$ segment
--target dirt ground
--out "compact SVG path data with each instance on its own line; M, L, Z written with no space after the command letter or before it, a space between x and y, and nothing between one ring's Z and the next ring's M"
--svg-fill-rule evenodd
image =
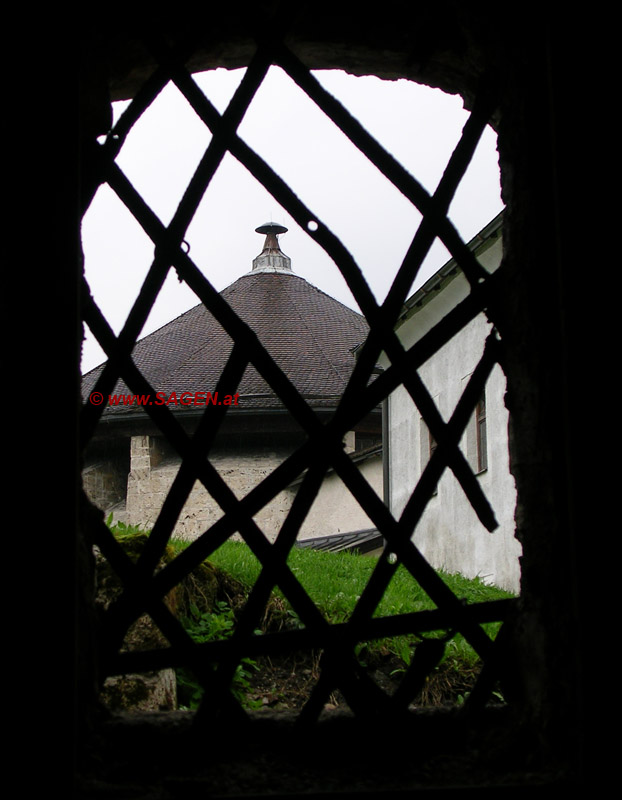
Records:
M257 669L248 668L247 676L250 686L247 692L248 705L252 708L265 708L277 711L299 711L306 703L318 680L321 670L321 652L310 653L297 653L286 656L257 658L256 663ZM413 704L420 707L449 706L460 703L465 694L471 690L477 677L478 669L462 669L458 672L450 664L441 664L428 678L422 691L411 700ZM387 648L377 647L367 651L361 658L366 674L387 694L392 695L401 683L406 669L404 662ZM218 596L226 601L237 616L246 602L247 592L239 582L218 571ZM264 633L277 631L289 627L292 621L281 598L272 597L261 622L261 628ZM343 707L347 705L342 693L337 689L326 698L325 709Z
M304 706L316 684L320 673L320 653L310 657L296 656L282 657L278 659L263 658L257 661L258 669L252 671L249 680L251 687L246 696L253 707L265 707L275 710L299 710ZM473 687L478 671L458 674L442 665L427 681L424 689L413 701L415 705L428 707L454 705L461 702L461 697ZM395 654L388 653L377 655L365 671L381 689L391 696L397 689L404 675L404 664ZM337 689L330 694L324 706L329 709L347 705L341 692Z

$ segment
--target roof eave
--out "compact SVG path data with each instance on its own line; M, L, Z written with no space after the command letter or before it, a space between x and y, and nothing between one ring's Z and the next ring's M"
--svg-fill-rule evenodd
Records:
M416 313L440 291L461 273L461 269L456 259L451 258L409 298L405 302L403 308L396 325L397 328ZM477 256L489 248L498 238L502 225L504 210L503 210L477 234L467 244L468 249Z

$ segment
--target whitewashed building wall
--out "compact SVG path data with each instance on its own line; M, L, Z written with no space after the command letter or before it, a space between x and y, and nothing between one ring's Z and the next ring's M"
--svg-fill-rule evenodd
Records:
M374 528L374 524L351 494L338 475L331 470L325 478L318 494L299 532L299 539L304 540L327 535L348 532L354 532ZM379 497L383 498L383 478L382 455L380 450L364 459L353 458L363 476Z
M508 413L504 404L505 378L498 364L489 377L485 391L486 404L487 466L482 472L477 470L475 417L471 420L460 444L494 510L499 526L493 533L489 533L480 522L452 472L446 469L415 531L413 540L432 565L452 573L458 572L468 577L480 577L487 582L515 592L520 590L520 545L514 536L514 516L516 504L515 482L509 471L508 440ZM389 479L389 506L396 517L401 514L429 457L429 434L418 410L404 388L400 387L390 396L387 406L388 441L385 445ZM419 373L445 421L449 420L469 378L480 358L491 326L482 313L420 368ZM422 289L417 297L424 302L405 315L397 330L400 340L408 349L468 293L468 284L461 272L447 275L449 263ZM502 245L498 225L491 235L480 237L471 244L480 262L489 271L495 270L501 262ZM443 271L445 276L438 290L431 289Z

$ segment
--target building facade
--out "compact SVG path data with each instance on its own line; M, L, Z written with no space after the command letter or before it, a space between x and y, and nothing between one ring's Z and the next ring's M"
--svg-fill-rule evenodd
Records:
M511 591L519 592L521 544L514 537L515 528L516 488L509 467L508 436L508 413L504 403L506 381L501 369L497 363L488 379L484 392L462 438L461 448L494 511L499 526L492 534L484 528L452 472L446 469L413 534L413 541L434 567L469 577L477 577ZM387 467L387 500L393 514L399 518L435 447L434 439L408 392L401 385L387 400L386 408L388 437L384 444ZM485 340L493 328L484 315L480 313L419 369L419 374L445 422L449 419L483 351ZM395 331L405 348L411 347L468 294L469 287L466 279L452 258L407 301ZM468 244L486 271L493 272L502 264L501 213Z

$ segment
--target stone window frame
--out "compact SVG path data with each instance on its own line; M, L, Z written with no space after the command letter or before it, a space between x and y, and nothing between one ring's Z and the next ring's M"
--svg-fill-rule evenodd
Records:
M563 722L560 726L560 719L567 719L563 713L559 714L559 709L569 706L559 700L559 697L566 695L573 690L571 685L573 678L567 670L564 674L564 680L560 681L556 679L550 665L545 663L545 658L539 673L540 677L540 683L536 683L534 678L526 682L530 684L531 691L528 690L523 699L526 711L522 715L523 719L528 719L532 713L533 715L532 719L542 719L541 713L539 717L537 709L547 691L550 691L557 699L553 701L549 700L549 708L552 701L553 707L558 710L554 727L557 732L563 727ZM509 265L518 258L521 251L518 232L526 226L528 231L530 223L533 230L533 220L538 218L538 214L542 214L542 209L546 208L549 201L548 197L545 197L544 202L536 202L529 208L525 207L524 215L528 222L522 220L518 220L519 215L514 208L514 214L510 217L510 230L512 234L512 240L508 247L510 255L507 260ZM560 625L547 625L547 619L554 619L557 623L559 619L551 609L557 608L555 604L549 602L542 608L536 608L534 614L532 606L532 616L528 628L531 633L528 635L533 635L534 625L536 630L546 630L549 635L555 636L554 630L559 639L559 635ZM511 136L505 138L505 148L504 157L506 160L506 166L511 163L510 172L514 169L512 177L514 184L512 188L515 192L521 190L516 188L516 184L520 184L530 170L524 170L521 174L519 165L520 159L515 152L508 152L512 149ZM528 426L521 427L522 442L511 435L511 446L517 467L520 471L521 455L530 445L533 437L530 438ZM534 498L533 494L528 491L523 495L523 502L530 504L531 518L533 521L537 515L535 512L539 505L544 508L550 500L550 495L545 493L540 492L540 498ZM510 400L511 402L512 390L516 390L516 382L518 373L513 370L518 362L514 363L511 352L507 359L506 366L508 369L508 373L514 381L514 386L510 386ZM541 95L546 97L546 91L542 91L534 100L530 98L529 103L536 107L540 101L542 104L542 113L550 111L547 104L548 97L542 102ZM537 559L531 557L530 565L533 576L525 582L528 592L530 587L537 579L537 574L538 570L533 568L537 563ZM471 102L475 93L473 83L470 78L466 78L464 84L466 88L463 94L469 97L469 102ZM529 74L524 80L524 85L533 88L536 84L539 88L545 85L541 80L535 79ZM509 121L506 127L506 135L512 123L512 118L517 127L520 127L519 117L513 118L512 114L508 114ZM439 85L454 85L451 79L438 78ZM523 409L518 410L525 420L531 412L531 406L527 410ZM545 542L544 548L546 557L542 559L542 564L545 565L550 562ZM523 139L520 144L523 148L533 146L533 142L527 142ZM547 454L539 459L542 464L546 464L551 455ZM530 668L532 671L538 667L538 662L534 663L530 660ZM563 382L563 377L556 375L554 379L560 382L556 386ZM510 329L509 343L516 338ZM542 200L542 194L538 197L532 193L533 200ZM540 394L541 398L546 396L546 386ZM247 61L247 55L240 56L242 62ZM83 521L82 526L86 525L87 530L91 524ZM88 194L90 176L86 180ZM497 304L501 303L501 297L496 297ZM547 469L545 465L543 475L547 475ZM520 635L517 640L517 643L520 648ZM544 497L545 503L540 502L541 497ZM517 109L519 106L518 100L515 105ZM369 71L374 71L374 67L370 67ZM506 111L510 108L506 102ZM549 742L551 735L549 730ZM536 415L532 414L532 419ZM96 522L92 522L95 527ZM518 355L517 359L522 356ZM527 235L523 238L527 239ZM86 302L88 306L88 298Z
M464 444L468 461L477 476L488 470L488 444L487 429L488 421L486 413L486 387L484 387L475 407L471 418L466 428L464 436ZM462 378L462 385L464 386L472 373Z
M419 474L420 476L433 457L438 448L438 443L424 418L420 415L419 420ZM437 408L440 408L440 394L436 394L432 398ZM432 492L431 497L437 497L439 493L439 484L437 484Z
M487 429L486 404L486 396L485 389L476 406L474 417L476 432L475 438L476 440L476 462L478 474L488 470Z

